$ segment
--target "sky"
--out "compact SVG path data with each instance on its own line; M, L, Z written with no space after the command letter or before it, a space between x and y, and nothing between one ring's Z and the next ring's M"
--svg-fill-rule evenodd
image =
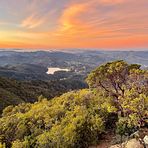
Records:
M148 49L148 0L0 0L0 48L28 48L37 49L72 48L88 48L111 49Z

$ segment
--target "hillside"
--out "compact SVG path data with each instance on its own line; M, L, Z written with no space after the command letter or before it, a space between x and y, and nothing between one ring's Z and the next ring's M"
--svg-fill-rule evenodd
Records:
M0 110L1 112L3 108L9 105L15 105L24 102L33 102L37 101L39 96L42 95L47 98L49 98L49 99L62 94L71 90L79 89L87 87L87 86L83 81L72 79L63 80L49 81L26 81L20 81L2 77L0 77Z
M144 135L136 135L137 139L143 138L147 134L148 120L147 122L148 108L148 92L147 94L148 86L148 75L147 70L142 70L138 64L128 64L123 61L115 61L102 65L94 70L88 75L87 80L90 89L81 89L83 90L69 92L49 100L43 97L40 97L39 101L34 103L22 103L15 107L11 106L4 109L2 116L0 119L0 141L1 146L6 147L18 148L31 147L46 148L50 147L69 148L73 148L77 147L82 148L86 148L97 145L104 140L104 135L111 133L115 136L116 140L111 143L118 144L123 142L136 132L143 130Z

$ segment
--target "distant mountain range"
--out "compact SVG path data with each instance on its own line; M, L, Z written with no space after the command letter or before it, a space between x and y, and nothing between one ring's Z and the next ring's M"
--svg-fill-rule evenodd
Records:
M4 51L0 51L0 66L16 65L25 64L31 64L41 66L46 68L49 67L69 67L73 66L76 67L80 65L81 66L85 66L91 69L92 69L100 64L104 63L104 62L116 60L121 59L125 60L130 63L136 63L140 64L144 66L148 66L148 51L84 51L72 53L56 51L55 52L53 51L46 51L26 52L10 51L6 51L2 50Z
M81 75L85 75L93 69L99 65L106 62L116 60L124 60L130 63L134 63L141 64L143 68L148 68L148 51L82 51L70 53L71 52L51 51L41 51L29 52L11 51L7 51L1 50L0 53L0 76L5 76L17 79L31 80L30 79L36 80L41 79L48 80L53 78L53 75L52 77L46 74L48 66L49 67L53 67L66 68L71 69L72 75L74 75L74 73Z
M80 62L87 62L84 60L88 59L92 63L93 61L98 62L98 60L103 62L107 60L112 60L121 59L126 60L129 62L137 62L143 64L147 64L148 60L148 51L87 51L81 51L71 52L51 51L42 51L28 52L14 51L0 50L0 65L15 64L27 63L32 64L43 64L50 66L56 62L60 65L59 62L62 61L61 65L62 65L68 61L72 61L77 60ZM81 56L81 60L80 58ZM92 58L93 56L93 60Z

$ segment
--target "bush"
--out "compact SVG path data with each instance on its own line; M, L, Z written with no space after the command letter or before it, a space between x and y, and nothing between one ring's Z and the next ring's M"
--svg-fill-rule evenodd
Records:
M0 135L4 135L7 147L12 144L12 147L24 147L29 146L45 148L48 147L60 147L64 148L73 147L87 147L91 145L97 144L99 140L99 135L104 131L107 114L109 114L109 110L106 103L100 107L101 109L98 113L98 104L102 103L102 98L93 94L90 90L82 90L81 91L68 93L61 96L50 101L43 99L33 104L23 104L12 108L8 107L3 114L3 116L0 120L0 131L1 131ZM4 142L4 140L1 141Z

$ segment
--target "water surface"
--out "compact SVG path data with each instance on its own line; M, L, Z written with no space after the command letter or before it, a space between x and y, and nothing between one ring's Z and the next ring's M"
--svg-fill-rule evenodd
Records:
M52 67L48 68L48 71L45 73L49 74L53 74L57 71L69 71L69 69L65 69L54 67L50 68Z

